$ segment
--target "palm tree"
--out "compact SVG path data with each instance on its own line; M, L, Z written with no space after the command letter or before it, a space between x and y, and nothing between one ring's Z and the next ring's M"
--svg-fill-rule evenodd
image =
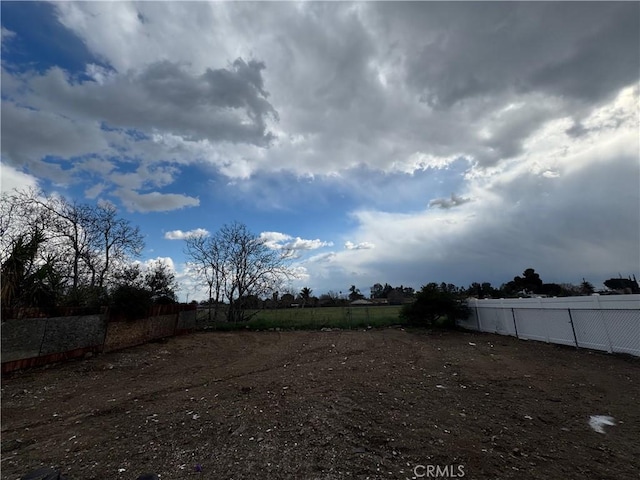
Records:
M42 263L37 262L38 251L45 238L41 231L37 230L30 236L24 235L15 242L9 256L1 266L1 301L4 308L25 306L30 307L46 307L53 306L56 292L51 288L51 284L58 285L60 279L53 266L53 261L51 256L46 257Z
M309 287L304 287L300 292L300 296L303 301L303 309L309 300L311 296L312 291Z
M352 301L364 298L359 289L354 285L352 285L349 290L350 291L349 298Z

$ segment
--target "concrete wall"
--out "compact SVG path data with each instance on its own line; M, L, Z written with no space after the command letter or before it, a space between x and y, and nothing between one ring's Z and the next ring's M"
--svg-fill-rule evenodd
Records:
M47 319L40 355L56 353L83 348L92 347L101 347L103 344L107 327L105 315L92 315L90 316L64 317L50 318Z
M2 363L27 358L36 357L40 355L40 350L44 336L47 321L46 317L20 320L6 321L1 323L1 351Z
M104 344L104 350L108 351L120 349L142 344L152 340L175 335L176 329L178 314L172 314L146 318L134 321L111 322L108 326L106 338Z
M173 312L134 321L109 322L106 315L92 315L46 318L17 319L1 322L1 349L3 373L14 370L82 356L89 352L110 351L129 347L145 343L149 341L203 328L197 324L195 310L178 311L176 306Z

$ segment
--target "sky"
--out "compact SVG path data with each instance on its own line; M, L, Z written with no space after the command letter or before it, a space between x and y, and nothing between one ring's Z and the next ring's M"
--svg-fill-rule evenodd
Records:
M419 287L432 281L467 286L473 282L505 283L531 266L547 282L579 284L584 277L598 287L609 277L640 275L640 4L636 2L147 2L1 2L2 43L1 191L32 185L87 204L107 200L144 233L146 245L141 262L162 258L170 262L181 284L180 299L205 299L203 292L187 274L184 237L216 231L224 224L240 221L274 249L293 249L291 290L310 287L317 296L330 290L346 293L352 284L366 294L374 283Z

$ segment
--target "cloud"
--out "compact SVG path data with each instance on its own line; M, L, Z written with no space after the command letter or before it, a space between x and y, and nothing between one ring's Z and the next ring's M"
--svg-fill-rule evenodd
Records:
M267 147L273 138L266 123L277 120L278 114L267 99L263 76L265 64L255 59L237 58L222 68L203 67L200 71L193 71L178 61L158 60L122 72L90 64L82 77L55 66L44 72L19 71L13 67L2 71L2 160L14 165L26 166L30 173L62 185L79 181L90 182L97 178L106 186L101 190L109 196L115 186L120 198L127 197L129 206L138 204L131 200L137 195L141 199L151 197L139 190L153 186L156 195L167 195L160 189L173 183L181 171L177 166L211 159L226 175L246 177L252 169L242 168L236 152L227 156L223 150L234 150L228 146L217 152L215 144L250 145L258 149ZM177 148L169 149L163 144L166 138L173 138ZM85 188L89 197L96 194L96 187ZM143 210L158 208L159 202L142 207Z
M200 74L193 74L179 64L165 60L151 64L138 70L130 70L123 73L115 72L108 77L101 75L98 81L77 81L62 69L55 67L43 74L30 73L21 77L25 88L33 93L24 98L32 107L53 110L71 118L105 122L111 128L128 128L150 133L152 129L171 132L194 140L205 139L215 142L224 141L266 145L272 136L266 131L265 116L278 116L266 97L261 72L265 67L264 63L254 60L246 61L239 58L226 68L214 69L208 68Z
M175 263L171 257L162 257L160 256L155 258L146 260L142 262L142 266L147 270L155 267L160 264L167 266L170 272L175 274L176 270Z
M364 164L372 171L414 173L429 169L444 169L462 157L479 169L490 168L520 155L529 136L550 120L568 117L580 121L594 105L609 99L612 92L637 80L638 43L627 40L637 32L637 4L490 4L481 6L459 2L403 4L401 9L378 1L364 4L262 3L257 9L241 2L190 4L159 2L105 4L101 2L62 2L55 6L59 22L77 34L97 58L104 59L106 67L89 65L86 72L94 81L78 81L59 68L16 78L3 74L3 85L17 84L12 93L31 91L20 100L39 109L50 109L75 121L99 119L111 128L109 142L130 158L210 164L230 179L248 179L279 172L335 178L346 177ZM149 137L133 142L123 131L136 129ZM20 148L29 149L26 135ZM598 62L585 61L593 54Z
M94 199L104 192L106 185L102 183L99 183L85 190L85 197L89 199Z
M470 99L493 96L510 91L521 93L542 89L553 95L592 101L604 98L637 78L637 42L630 40L638 35L638 5L609 5L593 3L573 5L529 4L461 4L452 2L423 5L416 4L399 10L388 4L377 5L377 10L385 16L387 28L399 35L397 50L405 52L407 80L424 97L426 102L437 108L448 108ZM621 56L614 58L604 52L616 51ZM416 37L416 32L430 32Z
M46 157L74 158L92 153L103 154L109 150L108 143L101 133L98 123L73 120L53 112L27 108L11 101L2 99L2 147L3 160L13 165L25 165L33 174L59 182L69 182L71 174L62 170L59 165L41 161ZM11 76L2 71L3 83L6 75Z
M291 236L283 233L277 232L261 232L259 236L262 241L270 248L275 249L279 248L279 243L290 239Z
M289 242L282 244L281 248L287 250L313 250L324 247L333 245L333 243L320 240L321 239L301 239L300 237L296 237L291 239Z
M429 207L436 206L442 209L448 209L462 205L471 201L470 198L461 197L456 195L452 193L450 199L444 198L440 198L434 199L429 202Z
M329 262L333 259L337 257L335 252L325 252L327 253L323 253L312 256L307 259L303 262L301 263L320 263Z
M211 233L205 229L201 228L197 228L189 231L184 232L181 230L176 230L165 232L164 238L170 240L184 240L197 237L202 237L207 236Z
M1 39L3 42L11 38L15 37L16 33L2 26L0 31L1 33Z
M332 278L348 283L354 277L371 284L375 281L418 286L433 280L465 285L473 281L489 281L499 286L528 267L533 266L547 282L579 282L582 277L597 279L607 278L640 263L640 218L638 211L640 196L637 181L640 176L637 145L640 140L633 115L638 94L636 88L623 90L615 100L599 109L584 121L591 126L589 133L577 138L569 136L558 123L550 123L530 139L529 153L489 175L468 178L466 188L476 200L465 208L451 208L444 213L440 208L460 203L454 198L437 203L439 207L401 214L361 209L354 213L359 228L351 232L353 236L370 239L376 246L375 255L349 256L347 252L339 252L332 259ZM325 278L328 266L307 264L310 277ZM613 226L610 215L623 220ZM627 117L622 123L611 121Z
M373 243L367 242L354 243L349 241L346 241L344 247L348 250L367 250L375 248L375 246Z
M276 250L282 250L287 258L299 258L301 251L315 250L321 248L334 245L333 243L320 240L321 239L303 239L299 237L293 237L287 234L276 232L262 232L259 237L269 248Z
M199 2L59 2L55 6L56 20L79 38L94 57L76 73L59 68L30 71L31 66L6 64L19 56L3 55L2 90L2 163L60 185L74 185L87 196L120 198L132 212L158 211L219 201L231 212L283 212L325 231L328 238L349 238L351 247L375 243L376 249L342 250L302 260L316 291L356 281L407 283L488 275L488 280L510 278L531 262L557 272L585 268L597 273L637 260L637 181L639 5L632 2L510 2L504 3L434 2L291 3ZM272 247L300 255L331 243L265 231Z
M114 193L118 196L124 205L129 211L136 212L166 211L180 209L186 207L199 206L199 199L180 194L165 194L154 192L143 194L139 194L130 190L119 189Z
M0 190L3 192L9 192L14 189L38 188L38 179L15 168L10 165L3 163L0 168Z

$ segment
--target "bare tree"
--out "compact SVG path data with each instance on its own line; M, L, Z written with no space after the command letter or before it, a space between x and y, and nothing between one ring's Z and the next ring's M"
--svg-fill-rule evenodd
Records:
M121 264L127 262L129 258L139 256L144 248L144 241L138 226L131 226L130 221L117 217L117 210L114 205L108 202L101 202L94 208L86 218L87 228L90 233L91 250L87 253L85 258L88 268L92 271L91 285L100 288L105 287L107 279L113 272L114 263Z
M236 222L222 227L211 238L198 237L188 239L185 252L209 287L210 299L215 292L216 306L223 296L228 303L228 321L242 321L247 319L246 309L240 299L251 296L262 297L270 295L280 286L283 279L291 277L291 273L281 252L269 248L263 240L249 231L246 225Z
M143 238L138 228L131 226L129 222L118 217L115 207L109 203L103 203L96 206L69 201L58 195L46 195L37 189L15 190L0 197L0 229L2 236L0 247L3 262L12 251L16 242L33 237L38 231L38 248L34 255L34 263L47 264L51 271L55 270L57 286L68 290L68 299L73 303L85 301L84 287L96 287L91 290L104 290L107 280L118 262L120 267L132 256L138 256L143 248Z
M196 274L208 287L208 319L210 324L212 320L212 306L213 308L213 320L218 321L219 305L222 299L224 279L224 263L221 250L220 245L216 238L201 236L193 236L186 239L185 253L190 260L191 265L194 269Z

